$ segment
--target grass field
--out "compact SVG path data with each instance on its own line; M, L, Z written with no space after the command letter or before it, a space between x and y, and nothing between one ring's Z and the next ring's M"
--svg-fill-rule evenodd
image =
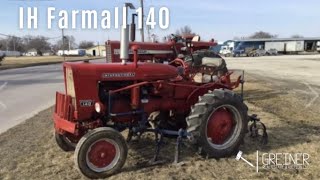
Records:
M0 65L0 70L6 69L17 68L32 66L37 65L43 65L55 63L59 63L64 61L64 58L60 56L42 56L30 57L23 56L19 57L6 57L2 63L1 67ZM83 57L66 57L65 60L68 61L73 61L91 59L97 59L102 57L91 57L85 56Z

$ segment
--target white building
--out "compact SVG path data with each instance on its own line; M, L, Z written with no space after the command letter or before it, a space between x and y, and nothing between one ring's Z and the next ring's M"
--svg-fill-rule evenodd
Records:
M97 56L106 57L106 47L103 45L98 45L100 46L95 46L87 49L86 52L87 55L93 56Z
M28 50L28 52L24 55L29 56L37 56L38 54L36 49L32 49Z

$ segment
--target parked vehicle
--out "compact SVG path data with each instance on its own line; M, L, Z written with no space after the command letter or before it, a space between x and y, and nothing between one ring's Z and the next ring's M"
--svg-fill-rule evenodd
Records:
M274 56L278 55L278 51L275 49L270 49L266 51L266 55L270 56L274 55Z
M227 46L221 46L221 49L219 53L221 55L227 57L231 56L233 52L233 47Z
M233 52L233 51L238 43L239 42L228 40L230 41L226 41L223 46L222 46L220 51L219 54L226 57L232 56Z
M247 56L252 56L256 55L254 51L258 49L263 49L264 45L264 43L263 41L259 42L260 41L256 42L244 41L245 42L240 42L237 46L233 52L233 57Z
M266 51L263 49L256 49L252 50L249 54L249 56L254 57L265 56L266 55Z
M63 54L67 56L85 56L86 54L86 50L82 49L78 49L74 50L66 50L62 51L64 50L59 50L57 54L58 56L62 56Z

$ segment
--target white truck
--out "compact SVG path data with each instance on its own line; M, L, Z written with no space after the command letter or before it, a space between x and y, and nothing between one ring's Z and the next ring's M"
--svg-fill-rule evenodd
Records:
M227 44L222 46L221 45L221 49L219 53L221 55L227 57L231 56L233 53L233 51L235 47L235 42L227 42Z
M86 55L86 51L83 49L78 49L74 50L66 50L62 51L64 50L59 50L57 53L58 56L63 56L63 54L67 56L84 56Z

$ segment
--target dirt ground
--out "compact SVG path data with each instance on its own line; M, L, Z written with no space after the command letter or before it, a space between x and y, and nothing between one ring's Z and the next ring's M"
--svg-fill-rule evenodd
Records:
M7 57L2 61L2 65L0 66L0 70L7 69L16 68L27 67L42 64L49 64L62 62L64 61L63 57L59 56L42 56L30 57L22 56L20 57ZM97 59L94 57L89 57L86 56L82 57L66 57L66 61L84 60L89 59Z
M131 144L127 161L121 173L114 175L109 179L320 179L320 160L319 156L320 150L319 142L320 138L320 110L317 106L319 100L313 103L310 107L306 107L310 101L310 97L301 90L306 88L289 81L283 81L249 75L245 87L245 97L251 113L257 113L268 128L269 138L269 144L264 146L247 136L244 143L240 148L244 158L253 163L256 161L256 150L260 153L308 153L310 157L308 161L309 165L305 169L299 170L271 169L261 169L257 174L254 168L242 161L236 161L234 157L219 159L206 159L201 157L191 148L186 145L181 157L184 164L178 166L173 164L174 140L165 139L167 145L162 150L160 156L168 162L161 165L153 166L146 165L147 161L152 158L154 150L153 142L150 135L146 135L139 143ZM0 179L85 179L76 169L74 165L73 153L62 152L55 144L53 135L52 114L52 107L21 124L0 135Z

